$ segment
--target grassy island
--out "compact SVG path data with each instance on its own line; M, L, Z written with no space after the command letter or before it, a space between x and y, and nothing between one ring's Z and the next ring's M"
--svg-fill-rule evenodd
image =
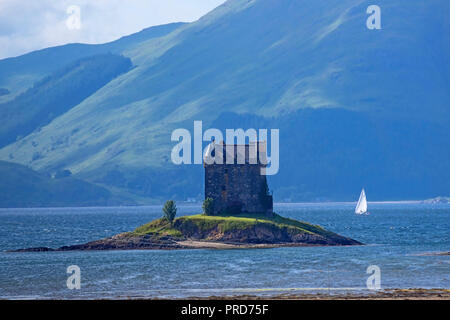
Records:
M130 233L137 236L150 235L162 237L167 236L182 237L186 234L193 234L199 232L214 233L223 234L252 229L256 227L265 227L268 229L273 229L284 230L292 235L299 234L314 234L331 236L335 234L324 229L320 226L298 221L293 219L286 218L276 214L272 217L254 214L248 215L243 214L232 216L210 216L203 214L196 214L198 215L183 216L174 220L174 224L170 224L166 219L161 218L139 227Z
M66 246L57 249L45 248L38 248L22 249L17 251L43 251L92 250L119 250L142 249L176 249L199 248L215 248L219 249L234 248L264 248L286 246L320 246L361 245L358 241L334 233L319 226L283 217L277 214L269 217L264 215L252 214L240 214L232 216L213 216L202 214L178 217L171 221L164 218L159 218L141 226L132 231L123 233L107 238L78 245Z

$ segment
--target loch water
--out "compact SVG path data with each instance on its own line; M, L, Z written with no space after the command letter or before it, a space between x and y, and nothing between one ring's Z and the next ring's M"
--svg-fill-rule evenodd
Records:
M450 288L450 256L432 254L450 251L450 204L396 203L369 203L370 216L354 215L354 203L280 204L275 204L275 211L284 216L320 225L339 234L353 238L365 244L361 246L329 247L291 247L264 249L243 249L223 250L203 249L181 250L89 251L12 253L6 251L20 248L45 246L56 247L87 242L130 230L161 216L161 206L125 207L0 209L0 299L28 299L165 298L180 298L250 294L263 295L318 292L332 294L344 291L368 292L366 284L368 278L367 267L374 265L380 268L381 288ZM66 283L68 277L67 266L78 265L81 271L81 289L69 290ZM178 215L196 214L201 211L200 205L179 205Z

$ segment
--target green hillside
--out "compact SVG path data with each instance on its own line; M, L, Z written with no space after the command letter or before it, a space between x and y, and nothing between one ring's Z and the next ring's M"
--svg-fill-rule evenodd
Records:
M176 127L192 130L193 120L203 120L204 130L211 126L225 128L247 127L279 128L281 136L280 173L268 181L276 200L354 200L364 185L372 200L429 198L450 189L450 163L442 160L450 157L449 115L450 45L447 35L450 29L445 13L450 5L446 0L414 1L396 1L380 0L378 4L382 9L382 30L368 30L365 25L369 1L335 0L324 2L308 0L230 0L197 21L176 27L165 35L134 43L119 51L131 60L135 68L115 78L94 93L41 128L0 149L0 159L26 164L39 171L70 170L78 178L149 199L202 197L202 166L175 166L170 163L171 133Z
M30 207L53 206L57 207L62 206L82 206L113 205L127 201L127 199L114 198L110 192L104 188L96 186L91 184L69 176L58 178L52 178L47 175L42 174L32 170L24 166L3 161L0 161L0 207Z
M102 54L80 59L42 79L25 92L21 94L14 99L0 105L0 116L4 122L0 130L0 147L16 141L49 123L54 119L68 111L116 77L130 70L132 66L130 59L111 54ZM39 157L35 154L33 158Z
M22 56L9 58L0 60L0 86L10 90L10 96L0 97L0 103L10 99L31 87L35 82L52 73L83 58L95 55L111 53L120 55L128 50L132 50L135 46L143 42L166 35L185 24L183 23L174 23L170 24L147 28L139 32L105 44L86 44L76 43L53 47L31 52Z

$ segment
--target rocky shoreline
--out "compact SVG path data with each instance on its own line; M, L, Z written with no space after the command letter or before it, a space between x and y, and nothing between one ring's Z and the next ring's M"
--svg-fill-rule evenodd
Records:
M409 289L388 289L373 291L368 291L360 293L352 293L354 292L343 293L283 293L271 295L255 295L251 294L245 295L220 296L200 297L189 297L188 300L450 300L450 289L432 289L413 288Z

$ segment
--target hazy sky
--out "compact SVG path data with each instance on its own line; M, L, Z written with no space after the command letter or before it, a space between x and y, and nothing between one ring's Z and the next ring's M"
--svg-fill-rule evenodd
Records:
M206 13L226 1L224 0L0 0L0 59L7 57L15 56L38 49L72 42L95 43L101 43L117 39L122 36L136 32L150 26L182 21L187 22L196 20ZM80 24L77 23L77 7L80 9Z

